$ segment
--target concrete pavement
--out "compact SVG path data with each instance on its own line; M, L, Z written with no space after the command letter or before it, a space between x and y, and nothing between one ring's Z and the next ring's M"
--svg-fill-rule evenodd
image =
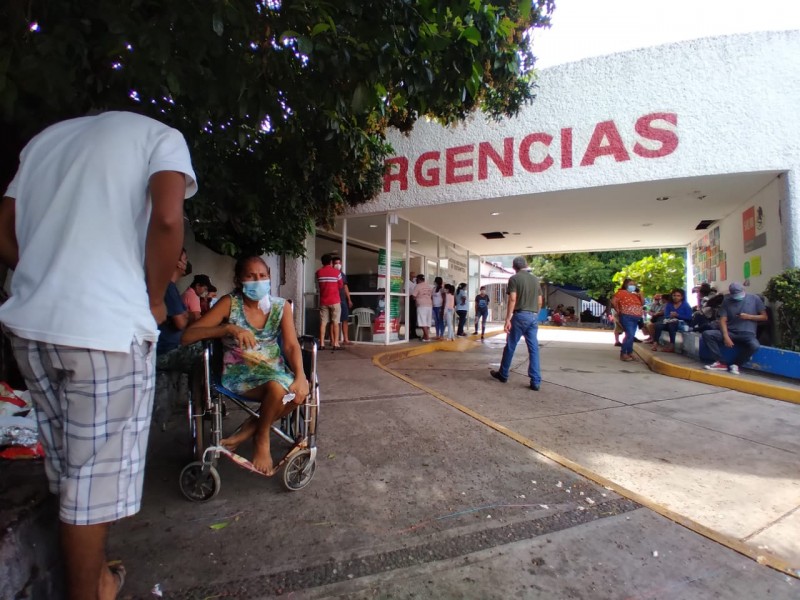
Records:
M650 371L643 362L620 363L608 332L568 329L540 328L544 385L539 395L527 389L527 359L523 347L518 350L509 383L495 386L503 399L457 395L457 402L501 427L506 428L562 464L573 461L581 473L598 481L610 481L619 486L618 490L683 523L694 522L702 532L741 551L791 571L800 570L800 440L800 408L795 405L700 383L661 376ZM455 376L470 388L472 377L484 378L489 366L496 366L505 340L502 334L466 351L460 360L444 352L432 359L426 355L393 363L392 367L416 381L447 395L441 377ZM744 376L754 383L791 389L796 384L752 374ZM735 376L710 374L721 384L739 383ZM682 363L690 359L673 355L660 355ZM683 367L701 369L697 363Z
M524 350L520 347L511 381L504 385L488 377L488 369L499 362L502 339L491 338L485 343L459 341L438 351L388 364L400 377L375 367L372 358L385 348L357 347L320 357L323 403L320 424L320 462L314 481L299 493L284 492L276 479L262 479L226 463L221 467L222 491L213 501L202 505L189 504L178 494L177 479L186 449L185 423L176 414L167 432L152 431L143 513L113 528L110 557L124 560L129 576L123 598L150 598L155 585L165 598L327 598L791 598L800 595L800 581L763 566L617 493L612 478L666 503L722 528L732 519L730 536L779 531L798 485L789 465L799 452L790 435L796 418L791 411L763 419L773 405L759 405L759 435L741 429L717 427L710 399L731 406L730 391L656 375L642 364L620 363L606 340L596 343L542 339L544 386L538 394L526 388ZM609 485L600 485L580 474L582 469L606 474ZM547 455L573 458L572 470L559 465ZM740 398L736 409L747 415L749 398ZM534 440L543 452L534 451L518 439ZM778 425L787 427L775 442L771 432ZM714 510L701 508L712 499ZM228 427L239 423L232 414Z

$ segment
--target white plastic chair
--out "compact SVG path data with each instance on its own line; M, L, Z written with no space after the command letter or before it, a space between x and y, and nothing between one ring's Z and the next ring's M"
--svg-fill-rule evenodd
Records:
M361 339L359 335L362 328L366 328L371 331L372 325L372 319L374 315L374 310L362 307L353 309L352 312L356 319L356 327L355 338L357 342Z

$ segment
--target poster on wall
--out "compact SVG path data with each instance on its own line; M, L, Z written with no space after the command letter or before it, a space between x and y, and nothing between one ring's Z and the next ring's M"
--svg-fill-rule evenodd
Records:
M748 253L765 246L767 242L766 237L766 233L764 230L764 216L762 207L751 206L751 207L742 212L743 236L744 253Z
M390 327L390 340L395 341L399 339L400 315L400 297L390 297L390 306L387 314L384 298L380 298L374 324L374 335L385 334L387 319ZM404 265L404 260L397 258L392 258L388 270L389 288L391 292L402 292L403 286L402 274ZM385 249L379 249L378 278L378 290L386 290L387 274L387 257Z
M727 279L727 258L726 253L721 250L720 243L720 228L717 226L692 245L692 261L695 273L695 277L698 283L706 282L710 283Z

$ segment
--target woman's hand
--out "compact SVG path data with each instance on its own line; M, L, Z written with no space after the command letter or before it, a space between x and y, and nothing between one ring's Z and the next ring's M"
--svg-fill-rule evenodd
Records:
M258 345L254 334L250 331L241 327L232 324L228 326L228 334L235 339L240 348L247 350L255 348Z
M294 402L297 404L303 404L309 393L309 384L305 376L300 376L295 378L293 382L289 387L289 391L295 394Z

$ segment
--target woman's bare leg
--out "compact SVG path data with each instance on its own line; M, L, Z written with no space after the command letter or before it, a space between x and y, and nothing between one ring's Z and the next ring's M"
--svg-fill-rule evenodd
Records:
M237 449L240 444L247 440L255 434L258 420L254 417L251 416L230 436L221 440L220 445L233 452Z
M262 400L260 416L257 422L254 445L255 449L252 462L256 469L267 475L272 475L274 469L270 447L270 430L272 423L276 421L285 410L282 399L286 392L282 386L275 381L271 381L266 386L266 392Z

